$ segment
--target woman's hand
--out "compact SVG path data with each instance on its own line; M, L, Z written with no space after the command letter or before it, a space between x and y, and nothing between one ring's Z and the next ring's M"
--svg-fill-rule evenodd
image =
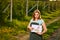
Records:
M39 35L42 35L44 33L39 32L35 32Z
M35 28L29 27L29 29L30 31L34 29Z

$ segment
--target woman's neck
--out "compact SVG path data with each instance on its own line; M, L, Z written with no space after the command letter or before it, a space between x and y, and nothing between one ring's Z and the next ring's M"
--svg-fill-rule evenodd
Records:
M35 19L36 22L38 19Z

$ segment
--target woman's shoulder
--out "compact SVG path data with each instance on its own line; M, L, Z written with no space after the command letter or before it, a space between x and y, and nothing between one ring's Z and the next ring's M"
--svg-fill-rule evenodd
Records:
M40 19L40 21L44 22L44 19Z
M40 19L38 20L42 20L44 19Z
M31 18L30 22L34 21L33 20L33 18Z

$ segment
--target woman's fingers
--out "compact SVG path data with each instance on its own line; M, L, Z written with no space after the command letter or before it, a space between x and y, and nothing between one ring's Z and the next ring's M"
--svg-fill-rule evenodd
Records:
M33 30L35 28L30 27L30 30Z
M37 34L42 35L42 33L40 32L36 32Z

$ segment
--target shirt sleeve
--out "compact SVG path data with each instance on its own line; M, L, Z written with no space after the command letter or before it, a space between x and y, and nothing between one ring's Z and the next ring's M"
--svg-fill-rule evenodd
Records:
M43 25L44 21L42 18L42 21L41 19Z

